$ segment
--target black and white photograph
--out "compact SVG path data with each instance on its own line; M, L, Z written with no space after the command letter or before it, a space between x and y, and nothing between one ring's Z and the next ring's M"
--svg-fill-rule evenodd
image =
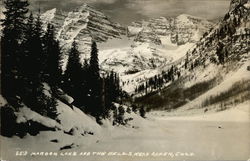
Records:
M0 161L220 161L250 161L250 0L0 0L0 80L0 111L1 115L0 148Z

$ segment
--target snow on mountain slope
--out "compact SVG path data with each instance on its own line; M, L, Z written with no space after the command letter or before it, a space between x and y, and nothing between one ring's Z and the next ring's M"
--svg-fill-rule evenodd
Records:
M123 88L127 91L132 92L132 88L135 88L141 80L145 80L152 73L158 70L158 74L162 72L163 67L172 63L176 61L185 56L187 51L194 46L195 42L199 40L205 32L209 30L213 24L212 23L202 19L188 15L181 15L176 18L166 18L162 17L146 21L144 20L140 22L134 22L127 28L128 36L130 43L127 45L107 49L100 49L99 55L101 67L105 70L113 70L119 73L124 85L125 84ZM130 82L131 86L126 86L126 82ZM109 46L109 41L107 41L105 46ZM177 41L183 41L183 43L177 43ZM141 76L143 72L145 76ZM130 75L131 79L130 77L125 75ZM135 78L135 75L139 77Z
M142 83L146 80L147 80L152 77L160 73L160 70L158 69L147 69L149 70L144 70L133 74L125 75L121 75L120 78L122 82L122 86L123 90L130 94L132 94L134 93L136 88L138 85L138 84Z
M18 124L22 123L26 123L30 121L36 122L41 124L47 127L52 128L58 129L62 129L62 127L59 123L54 120L43 116L33 111L29 108L25 106L23 106L19 111L15 113L17 117L16 121ZM4 106L3 108L5 108Z
M123 89L130 93L134 91L136 86L141 82L153 76L162 72L162 68L166 65L174 62L185 56L186 52L195 44L193 43L186 43L188 44L178 46L170 44L164 44L164 46L159 46L149 43L133 43L133 42L128 45L126 45L117 48L105 49L104 45L99 51L99 61L101 66L103 70L108 71L112 70L120 74L121 81L123 82ZM106 45L109 45L108 41Z
M45 23L52 22L50 23L56 24L60 23L61 25L62 26L56 25L55 25L58 31L57 33L57 37L61 40L67 41L66 42L74 40L72 39L82 38L83 35L87 36L87 35L91 37L94 41L100 42L104 42L110 38L120 38L120 36L125 35L125 28L123 28L120 24L109 21L111 20L101 12L91 7L86 4L83 4L83 5L76 9L72 11L67 13L56 9L49 10L43 14L42 14L41 18Z
M147 43L133 43L132 41L131 45L129 44L126 46L116 48L106 49L100 49L99 53L99 57L101 66L104 70L113 70L120 73L122 75L125 73L129 73L138 72L146 69L150 69L161 66L161 65L166 63L170 60L172 60L167 56L169 55L165 55L164 50L160 50L160 45L159 47L153 44Z
M73 134L71 135L79 136L91 133L98 133L100 129L100 126L96 123L95 119L85 114L79 109L75 107L70 107L59 100L57 100L58 104L57 109L58 116L56 121L48 117L40 115L40 114L32 110L24 105L19 110L15 112L16 117L16 123L19 124L23 124L31 122L34 122L42 125L43 126L56 130L59 130L65 132L69 132ZM6 107L1 107L4 108L8 108Z
M227 92L236 85L242 82L245 84L241 85L242 86L248 86L250 79L250 71L246 69L250 64L250 60L249 60L239 67L240 68L235 71L225 72L224 73L222 67L217 67L217 72L214 67L212 77L210 73L199 73L197 79L192 82L192 84L193 84L207 80L208 80L214 77L222 77L223 81L213 88L209 90L200 96L181 107L177 110L178 112L182 111L184 113L188 112L191 109L198 109L200 108L200 110L196 110L202 112L205 110L200 107L204 107L203 106L204 102L210 98L216 97L222 95L220 94L225 93ZM240 97L246 97L244 96L248 94L243 91L237 95L233 95L230 97L231 101L235 101L233 100L236 99L240 100ZM222 105L218 103L213 105L206 107L207 109L216 110L214 109L219 110L221 106ZM228 103L230 107L234 105L229 102L230 103ZM208 77L210 74L210 78L203 77L207 75ZM224 103L223 104L227 104L228 100Z
M52 23L51 22L55 17L57 10L56 8L49 10L42 14L41 17L42 22L43 20L43 22L45 28L48 23Z
M170 38L172 43L177 44L184 44L189 42L192 43L199 41L199 40L203 34L209 30L213 25L214 24L210 22L201 18L185 14L181 14L183 15L180 15L175 18L168 18L162 17L148 20L148 21L143 20L143 21L133 23L127 28L128 34L130 37L134 37L135 41L144 42L151 42L157 44L161 44L161 43L158 39L161 37L168 37ZM147 31L151 31L152 34L149 36Z
M136 48L129 48L113 49L109 50L101 51L100 52L104 58L105 59L100 59L101 61L100 62L102 66L102 69L109 71L113 70L116 72L120 73L120 75L132 74L149 69L153 69L160 66L166 62L168 62L168 58L167 60L166 57L161 55L163 53L157 53L157 54L151 51L150 46L146 44L143 45Z
M79 50L81 54L81 60L89 58L90 52L90 47L93 40L97 42L104 42L109 39L116 38L121 38L121 36L126 34L124 27L117 23L112 22L110 19L101 12L85 4L76 9L70 12L65 12L55 9L50 10L42 14L41 18L45 25L49 22L55 25L56 30L56 34L61 46L62 46L64 54L63 65L64 70L67 62L67 52L70 48L74 39L78 44Z
M171 57L172 61L173 62L174 62L185 56L186 56L187 51L195 45L195 43L187 43L183 45L181 45L173 49L168 49L168 47L164 48L163 47L163 51L165 48L165 52L164 55L167 56Z
M142 29L135 38L134 40L135 42L148 43L152 43L157 45L161 45L162 43L156 32L151 28L146 27Z
M83 135L91 132L94 133L99 133L100 127L96 122L95 119L90 116L89 116L84 113L79 109L75 107L73 107L73 109L68 106L60 101L58 101L58 105L57 109L58 113L59 113L58 118L60 121L61 126L62 124L63 130L68 131L72 130L74 136L75 135L79 135L83 134Z
M154 93L148 95L148 91L152 91L153 86L149 86L149 80L147 83L142 81L139 87L148 88L136 93L138 94L135 96L142 96L135 100L150 109L174 110L180 108L177 110L183 110L183 114L193 109L199 109L198 111L202 113L205 110L218 110L218 111L227 109L249 100L249 62L250 58L249 41L250 34L249 15L249 5L250 1L245 1L245 4L240 4L233 8L235 9L229 11L221 21L208 33L203 36L203 38L188 50L187 54L171 64L162 67L163 72L160 76L156 75L150 78L160 77L160 80L164 82L161 86L158 87L158 91L153 90ZM173 79L168 79L169 73L171 74ZM172 68L174 72L169 72Z
M192 32L188 31L188 35L197 39L199 39L203 33L209 29L212 25L210 22L187 15L183 15L176 18L166 18L162 17L134 23L127 28L127 34L130 40L126 42L127 44L122 47L116 43L116 45L109 44L113 38L118 41L124 38L125 33L125 28L118 24L110 21L104 14L85 4L71 12L67 13L54 9L47 11L41 16L45 23L51 22L55 25L57 32L57 36L60 41L64 51L63 69L65 69L67 61L67 52L73 40L77 41L81 55L81 60L88 59L90 54L90 45L92 40L99 42L100 49L99 56L101 68L108 71L113 70L119 73L121 76L125 74L132 74L138 72L144 72L144 70L155 69L179 59L184 55L188 48L192 46L193 41L189 42L189 38L185 43L176 43L180 40L185 38L186 30L192 30ZM182 33L185 32L185 34L180 35L177 31ZM107 48L107 46L112 46L112 48ZM176 31L172 31L173 28ZM125 82L128 80L122 80Z

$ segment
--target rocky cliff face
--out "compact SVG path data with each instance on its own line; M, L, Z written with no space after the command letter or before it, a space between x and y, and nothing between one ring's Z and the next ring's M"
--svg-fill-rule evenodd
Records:
M151 28L145 27L147 28L143 28L136 36L134 40L136 42L149 43L153 43L157 45L161 45L162 43L160 38L158 36L156 31Z
M65 12L54 9L50 10L46 12L41 16L42 20L46 23L50 22L55 25L57 33L57 37L60 41L63 48L66 52L69 48L74 39L79 45L79 50L82 54L82 60L89 54L90 49L90 45L92 41L100 42L104 42L109 39L116 38L120 38L121 36L126 34L126 29L119 24L113 22L101 12L96 10L88 5L84 4L71 12Z
M151 42L159 45L162 42L158 41L163 37L167 38L166 37L170 39L172 43L179 45L181 45L185 44L189 42L197 42L204 33L208 31L213 25L214 24L210 22L200 18L188 15L183 14L175 18L168 18L162 17L154 19L151 19L147 21L135 22L127 28L128 36L133 37L135 37L134 41L141 42ZM148 36L148 31L153 31L151 36Z

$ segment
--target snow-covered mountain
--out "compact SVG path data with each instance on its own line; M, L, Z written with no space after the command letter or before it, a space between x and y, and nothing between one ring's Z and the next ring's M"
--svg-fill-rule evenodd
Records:
M161 71L161 68L174 62L185 56L188 50L193 47L204 34L210 30L213 25L213 23L200 18L187 15L181 15L175 18L166 18L162 17L148 20L149 21L134 22L127 27L127 36L126 38L129 42L127 46L120 46L115 48L116 45L110 45L109 40L106 46L113 46L113 48L105 49L100 49L100 59L101 65L104 70L113 70L119 73L124 83L124 89L128 92L132 92L139 81L144 80L151 76L154 73ZM129 83L129 85L125 85Z
M104 42L109 39L116 38L121 38L121 36L126 34L124 27L117 23L113 22L106 16L101 12L91 7L84 3L83 5L76 9L70 12L65 12L55 9L49 10L42 14L41 18L46 26L47 22L53 23L55 27L57 32L57 37L60 41L61 45L66 53L72 44L73 40L77 41L79 47L79 51L81 52L82 59L89 55L91 42L94 41L99 42Z
M112 70L119 73L123 85L123 89L130 93L134 92L136 86L140 83L157 73L161 72L165 67L184 57L189 49L193 47L205 33L209 31L214 25L213 23L201 18L183 14L174 18L167 18L163 17L150 19L132 23L131 25L125 26L113 22L101 12L85 4L84 4L73 11L68 13L55 9L49 10L42 15L42 19L44 22L44 28L49 21L56 26L57 38L59 39L64 52L63 70L64 68L65 70L68 56L67 53L73 40L77 40L82 61L89 58L90 52L90 45L92 40L97 41L99 50L99 61L101 69L105 71L110 71Z
M250 40L250 0L245 1L232 1L229 12L225 14L224 18L208 33L189 50L185 56L171 64L164 67L157 73L158 78L162 76L160 73L166 74L173 66L174 80L169 81L164 79L165 82L160 91L154 94L140 98L138 102L142 103L146 106L157 107L163 109L171 109L181 107L180 109L184 111L184 113L191 109L199 109L201 112L205 108L208 110L215 108L218 110L223 110L249 100L250 75L249 71L250 61ZM150 86L146 92L154 91Z
M214 25L210 22L204 19L185 14L182 14L175 18L167 18L163 17L151 19L147 21L144 20L139 22L135 22L127 28L128 34L129 36L134 37L135 37L135 41L142 42L151 42L157 44L161 44L161 38L165 38L168 37L172 43L176 44L181 45L188 43L197 42L200 38L206 31ZM151 34L148 33L150 32Z
M80 40L85 37L91 37L91 40L93 40L97 42L104 42L112 38L119 38L122 36L120 35L125 35L125 28L120 25L120 24L113 22L106 16L101 12L91 7L86 4L83 4L83 5L76 9L72 11L67 13L56 9L53 9L46 12L42 15L42 19L43 19L45 23L48 22L52 22L56 27L58 32L57 33L57 37L61 40L68 42L72 41L73 39Z

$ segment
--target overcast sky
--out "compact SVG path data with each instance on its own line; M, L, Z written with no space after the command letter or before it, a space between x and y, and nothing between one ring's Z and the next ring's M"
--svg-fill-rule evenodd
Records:
M54 8L59 8L67 11L71 10L84 3L86 3L97 8L97 9L102 11L114 20L123 24L127 24L133 21L150 18L164 16L164 17L177 16L184 13L206 18L207 19L216 19L223 16L227 11L230 4L230 0L29 0L32 8L36 8L40 7L43 11Z

